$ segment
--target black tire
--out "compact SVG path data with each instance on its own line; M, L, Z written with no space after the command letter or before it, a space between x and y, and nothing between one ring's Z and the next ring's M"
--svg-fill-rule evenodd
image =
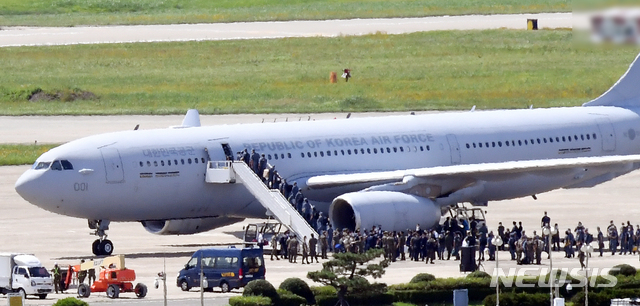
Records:
M98 256L102 255L100 251L100 240L95 240L92 244L92 253L97 256Z
M189 291L191 287L189 285L186 280L182 279L180 283L180 287L182 291Z
M78 296L81 297L85 298L89 297L91 292L90 287L86 284L83 283L79 285L77 291L78 289Z
M229 285L226 281L222 281L220 284L220 286L222 293L226 293L230 291L231 289Z
M24 290L25 289L20 288L18 291L18 292L21 296L24 302L26 300L27 296Z
M40 294L36 296L40 297L38 298L41 299L46 299L47 295L48 294Z
M139 298L143 298L146 296L148 289L147 291L147 286L141 283L136 284L136 285L134 290L137 297Z
M110 284L107 289L106 294L109 298L114 299L119 297L120 287L114 284Z
M99 247L102 255L110 256L112 253L114 249L113 243L110 240L106 239L101 242Z

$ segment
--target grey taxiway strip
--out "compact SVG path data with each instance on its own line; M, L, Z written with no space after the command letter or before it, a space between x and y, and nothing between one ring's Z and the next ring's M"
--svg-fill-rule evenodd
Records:
M144 42L189 41L247 39L268 39L288 37L312 37L316 36L329 37L344 35L361 35L379 32L394 34L441 30L472 30L506 28L513 29L526 29L528 19L537 19L539 28L572 28L572 13L541 13L538 14L488 15L447 16L415 18L395 18L307 21L222 23L210 24L150 25L126 26L88 26L66 27L8 27L0 28L0 47L111 43Z

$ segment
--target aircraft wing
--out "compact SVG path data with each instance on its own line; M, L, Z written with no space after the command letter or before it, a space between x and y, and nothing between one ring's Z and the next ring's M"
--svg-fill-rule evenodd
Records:
M401 182L409 177L425 179L432 181L438 180L459 181L461 185L466 185L475 181L486 180L496 181L508 179L514 175L523 174L542 174L557 171L577 170L597 167L626 166L640 162L640 155L621 155L617 156L584 157L534 160L514 161L493 163L468 164L388 171L347 174L325 175L308 178L307 186L314 189L319 189L354 184L363 184L381 182Z

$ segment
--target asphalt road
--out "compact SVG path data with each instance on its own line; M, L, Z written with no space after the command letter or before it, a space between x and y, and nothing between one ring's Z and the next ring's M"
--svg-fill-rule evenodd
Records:
M539 28L571 28L573 24L572 13L543 13L539 14L489 15L446 16L416 18L391 18L312 21L262 22L250 22L202 24L156 25L121 26L38 27L5 27L0 30L0 47L21 46L84 44L139 42L184 41L281 38L286 37L312 37L317 36L330 37L344 35L360 35L381 32L393 34L440 30L472 30L506 28L513 29L526 29L528 19L537 19Z

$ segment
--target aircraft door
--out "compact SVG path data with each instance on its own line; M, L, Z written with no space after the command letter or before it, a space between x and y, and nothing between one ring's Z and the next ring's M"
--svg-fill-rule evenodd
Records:
M600 135L602 143L602 147L603 151L614 151L616 147L616 141L614 128L608 117L598 117L597 120L598 127L600 131Z
M458 144L456 136L453 134L447 134L446 136L450 149L451 159L451 163L455 165L456 164L460 164L461 162L461 158L459 144Z
M233 152L228 143L221 143L222 148L226 158L226 160L233 160L235 159L233 153Z
M124 175L122 163L119 151L115 148L105 147L100 149L102 155L105 168L106 178L106 183L120 183L124 182Z

